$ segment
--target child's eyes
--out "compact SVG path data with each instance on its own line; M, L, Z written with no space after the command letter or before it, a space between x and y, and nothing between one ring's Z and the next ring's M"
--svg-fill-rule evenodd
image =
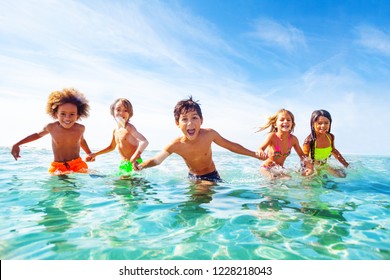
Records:
M196 121L200 119L201 118L197 115L193 115L195 116L191 116L181 117L180 120L184 122L189 122L187 121L192 120Z
M61 117L62 116L66 116L68 114L64 112L60 112ZM73 116L71 117L78 115L75 113L70 113L69 116Z

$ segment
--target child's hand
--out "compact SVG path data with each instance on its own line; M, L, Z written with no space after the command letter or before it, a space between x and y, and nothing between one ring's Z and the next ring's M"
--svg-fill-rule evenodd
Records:
M313 174L314 173L313 169L307 168L306 167L303 171L303 175L305 176L309 176Z
M260 148L257 152L256 150L256 155L259 159L264 160L268 159L268 155L261 149Z
M20 159L20 147L17 145L13 145L11 152L11 153L15 159L16 161L19 157Z
M141 154L143 153L140 152L136 152L131 156L130 161L133 165L133 166L137 163L136 161L141 158Z
M95 161L96 155L93 153L87 155L85 160L88 162L90 162Z
M131 158L130 159L131 164L132 162L133 168L136 171L140 171L142 168L139 167L139 162L138 164L137 160L141 159L141 152L135 152ZM142 163L142 160L141 161Z
M313 174L314 172L314 167L310 158L306 157L304 157L301 162L302 170L302 175L307 176L309 176Z
M133 164L133 169L136 171L141 171L142 169L142 162L141 164L137 164L139 163L135 161Z

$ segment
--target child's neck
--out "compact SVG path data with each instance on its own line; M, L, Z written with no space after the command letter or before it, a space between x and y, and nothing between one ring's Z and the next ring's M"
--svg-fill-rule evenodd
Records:
M118 124L118 129L123 129L121 128L125 129L128 123L127 122L125 123L122 125L123 124Z
M278 131L276 134L278 137L279 138L282 140L287 139L291 133L290 131Z
M316 132L316 137L317 139L321 139L326 137L326 133L320 133Z

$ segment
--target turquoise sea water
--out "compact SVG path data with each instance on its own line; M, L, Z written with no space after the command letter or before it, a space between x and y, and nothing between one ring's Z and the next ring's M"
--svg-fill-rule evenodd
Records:
M294 173L292 179L271 182L261 176L258 171L260 162L252 158L240 156L229 152L214 152L214 159L221 177L227 182L213 186L195 186L186 179L187 169L182 159L174 155L170 157L160 166L145 170L130 180L120 180L115 174L119 161L119 155L115 152L98 157L96 162L89 164L93 174L73 174L66 176L52 176L46 171L53 157L50 150L22 147L21 158L16 163L9 152L9 148L1 147L0 152L0 206L1 219L0 232L0 259L55 259L70 260L103 259L162 260L185 259L195 260L302 259L337 259L390 260L390 157L378 157L344 155L352 166L347 172L347 178L336 178L323 174L314 178L303 178ZM290 156L287 160L287 167L293 170L299 166L296 156ZM149 151L142 154L145 159L156 153Z

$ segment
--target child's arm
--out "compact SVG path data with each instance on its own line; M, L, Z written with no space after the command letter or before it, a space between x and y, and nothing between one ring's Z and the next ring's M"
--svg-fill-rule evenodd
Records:
M332 154L346 169L349 165L349 163L348 163L337 149L333 149Z
M36 140L48 134L47 126L45 126L42 131L30 135L21 140L12 146L11 153L15 159L16 161L19 157L20 159L20 148L19 146Z
M136 162L133 164L134 168L134 169L138 171L143 169L148 168L159 165L160 164L169 156L170 156L170 153L166 150L165 150L161 152L154 157L143 162L139 164Z
M332 154L343 166L347 168L349 165L349 164L344 158L338 150L336 149L334 144L335 140L335 136L333 134L329 134L331 135L332 142L331 140L332 146Z
M81 148L82 148L87 155L86 159L87 158L90 158L92 154L92 153L84 137L82 136L80 143Z
M270 145L271 145L272 134L269 134L259 148L256 153L261 159L267 159L268 157L267 153L265 153L265 149Z
M307 176L313 174L313 166L310 159L307 156L303 151L300 146L297 137L294 136L293 139L293 146L301 161L301 163L305 169L304 170L304 174L302 174Z
M131 131L132 136L136 138L138 142L138 146L136 151L134 153L130 160L133 164L133 166L136 161L136 160L140 158L142 153L148 145L149 143L147 139L140 133L138 132L134 126L133 125L133 129Z
M266 159L255 152L248 149L237 143L233 142L230 141L221 136L218 132L214 131L212 132L216 134L215 135L213 141L213 142L222 147L229 150L230 151L235 153L252 157L259 159Z
M112 139L112 140L108 147L105 148L99 151L94 153L90 153L86 158L86 161L94 161L97 156L103 154L110 152L114 150L116 146L116 143L114 133Z
M308 157L310 153L310 136L308 136L305 140L303 144L303 145L302 149L304 154Z
M171 143L167 146L166 145L165 149L158 154L152 158L145 161L139 164L136 161L133 165L134 169L138 171L142 170L142 169L151 167L156 166L160 164L168 157L173 153L177 153L178 148L178 144L180 146L181 137L178 137Z

